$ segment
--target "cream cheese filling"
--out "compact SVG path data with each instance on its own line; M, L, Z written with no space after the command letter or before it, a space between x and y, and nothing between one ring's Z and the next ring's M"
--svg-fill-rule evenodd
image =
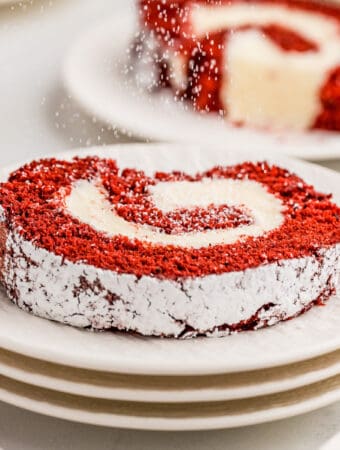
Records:
M113 206L107 198L107 193L101 185L93 181L81 180L74 183L70 192L65 199L65 206L68 213L82 222L88 224L96 230L107 234L112 237L120 235L125 237L159 245L171 245L189 248L200 248L220 244L232 244L248 236L258 237L280 226L284 220L283 211L283 205L280 199L268 192L264 185L257 182L248 180L215 179L205 179L197 182L182 181L172 182L161 182L150 188L150 194L156 208L166 212L181 208L207 207L212 204L216 205L227 204L231 206L244 206L249 210L254 220L252 224L232 228L201 231L176 234L166 234L162 229L145 224L138 224L127 221L116 213Z

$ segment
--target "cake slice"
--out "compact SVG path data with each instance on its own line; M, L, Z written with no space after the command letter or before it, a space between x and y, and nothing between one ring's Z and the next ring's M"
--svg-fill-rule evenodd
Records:
M330 200L330 196L321 193L287 170L264 162L249 162L227 167L215 167L196 174L156 172L148 175L135 167L120 169L114 160L95 157L68 160L46 159L30 163L13 172L0 187L1 222L0 229L0 263L1 281L10 299L19 307L37 316L82 328L133 331L141 334L167 337L222 336L238 331L258 329L299 315L314 305L322 305L336 290L339 276L340 244L340 208Z
M294 129L298 130L315 129L340 130L340 9L338 5L302 0L224 0L220 1L198 0L139 0L140 32L135 48L134 65L138 82L150 89L170 88L176 98L187 101L195 110L218 113L238 125L247 125L267 129Z

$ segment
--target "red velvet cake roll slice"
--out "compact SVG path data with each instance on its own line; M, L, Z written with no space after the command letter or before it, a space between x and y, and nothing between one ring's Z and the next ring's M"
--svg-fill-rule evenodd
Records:
M315 305L323 304L335 291L338 283L340 251L340 208L330 201L330 196L316 191L297 176L271 164L246 162L230 167L213 167L209 170L195 174L157 172L149 175L134 167L121 169L114 160L95 157L69 160L48 159L33 162L18 169L0 187L1 223L1 280L10 299L23 309L38 316L78 327L132 331L147 335L176 337L221 336L234 332L261 328L296 316Z
M280 128L305 129L320 128L340 131L340 9L338 5L302 0L152 0L139 0L141 31L136 49L138 54L135 60L137 79L150 87L170 87L177 98L189 100L196 110L218 112L235 123L274 129Z

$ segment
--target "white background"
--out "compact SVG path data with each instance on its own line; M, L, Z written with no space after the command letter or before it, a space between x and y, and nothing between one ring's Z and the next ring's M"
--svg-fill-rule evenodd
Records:
M116 131L110 130L84 115L63 91L60 74L64 56L69 46L82 30L112 15L119 14L120 9L132 7L132 0L37 0L22 4L0 7L0 162L2 166L25 158L29 158L74 147L113 143L128 140ZM107 429L82 425L45 417L18 409L0 402L0 447L5 450L35 449L40 450L70 449L133 450L208 450L315 450L340 428L340 403L303 416L274 423L240 429L209 432L165 433ZM322 164L340 170L340 160Z

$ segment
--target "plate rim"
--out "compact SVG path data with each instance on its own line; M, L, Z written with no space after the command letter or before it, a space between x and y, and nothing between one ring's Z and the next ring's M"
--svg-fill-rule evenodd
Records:
M204 416L167 418L160 416L124 414L113 414L105 412L93 412L83 409L79 406L82 402L91 401L92 408L96 400L77 396L53 392L48 389L33 387L22 382L16 381L0 376L0 400L23 409L48 416L80 423L110 427L140 430L177 431L211 430L233 428L272 422L296 416L317 410L337 402L340 398L340 387L338 382L336 386L325 389L319 394L309 396L306 400L298 401L286 401L280 404L280 394L273 394L278 400L276 406L246 413L240 413L233 415L212 415ZM74 405L65 406L65 398L73 397ZM314 392L315 384L304 388ZM26 395L20 395L16 390L24 390ZM133 404L133 402L116 402L122 404L126 403ZM281 393L281 397L288 393L290 391ZM54 397L56 401L51 401L50 396ZM150 406L145 403L147 411ZM224 402L213 402L218 405ZM327 381L321 384L326 385ZM96 399L100 402L104 400ZM257 402L261 397L256 399Z
M314 359L297 363L304 367L308 363L307 371L289 376L289 372L296 364L274 368L274 370L284 371L285 375L282 380L269 374L270 381L259 381L251 382L251 377L257 372L263 371L244 372L248 377L248 381L244 379L241 386L237 386L225 388L216 388L211 391L207 388L198 387L191 389L154 389L146 387L142 388L123 386L116 387L100 384L100 376L105 373L97 371L88 374L87 382L79 375L72 379L67 375L63 377L58 375L63 370L69 373L73 370L87 372L92 372L88 370L58 365L54 363L48 363L46 368L46 361L39 360L15 353L0 350L0 375L19 382L25 379L25 384L41 387L46 389L78 396L112 400L159 403L186 403L224 401L258 397L288 391L329 379L340 374L340 351L337 351L338 357L336 363L332 358L333 354L323 355ZM327 360L322 367L314 365L321 359L327 359L331 356L331 363ZM113 376L126 377L126 374L112 374ZM96 379L95 384L88 381L91 377ZM207 376L207 380L217 375ZM148 376L137 376L143 378L148 378ZM232 374L223 374L227 377ZM241 375L235 373L231 375ZM153 381L156 376L152 376Z

